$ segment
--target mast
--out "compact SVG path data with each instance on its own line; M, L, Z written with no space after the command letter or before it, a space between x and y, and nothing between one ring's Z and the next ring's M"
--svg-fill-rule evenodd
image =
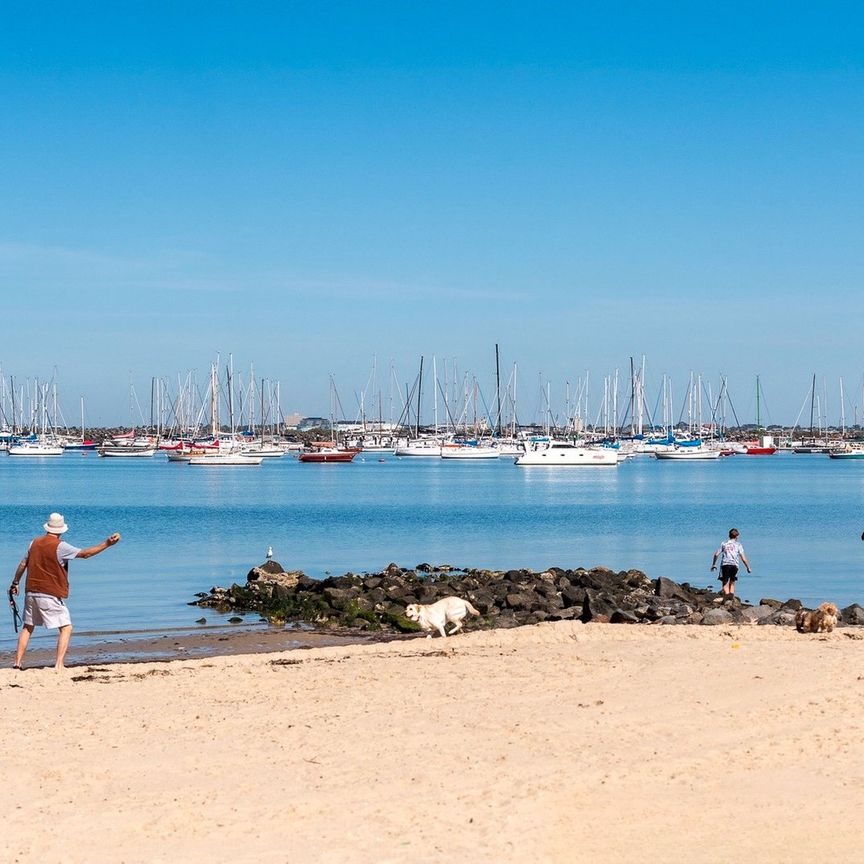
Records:
M416 424L415 437L419 439L420 433L420 422L421 400L422 384L423 364L424 360L423 355L421 355L420 366L418 381L417 409Z
M760 400L760 389L759 376L757 373L756 380L756 424L757 432L761 427Z
M497 342L495 345L496 371L496 385L497 407L497 420L496 437L501 438L501 401L500 378L499 347Z
M815 440L814 429L814 420L815 398L816 374L813 374L811 389L811 400L810 423L811 440Z

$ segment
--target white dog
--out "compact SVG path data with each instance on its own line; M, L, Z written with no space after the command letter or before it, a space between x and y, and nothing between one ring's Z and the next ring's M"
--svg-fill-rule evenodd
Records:
M418 623L423 630L429 631L436 628L443 638L453 634L462 628L462 621L468 613L476 617L480 614L468 601L454 596L441 599L431 605L409 604L406 608L406 614L407 618ZM449 634L444 630L447 623L455 624ZM432 638L431 632L426 638Z

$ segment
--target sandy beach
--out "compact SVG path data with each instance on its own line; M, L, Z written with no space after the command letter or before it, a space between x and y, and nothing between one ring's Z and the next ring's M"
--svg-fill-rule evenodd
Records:
M0 860L20 862L173 862L214 861L299 862L456 862L686 861L690 862L852 860L864 797L864 631L850 627L817 637L775 627L642 627L561 622L435 639L153 663L75 667L62 677L46 669L0 670L4 830L0 839Z

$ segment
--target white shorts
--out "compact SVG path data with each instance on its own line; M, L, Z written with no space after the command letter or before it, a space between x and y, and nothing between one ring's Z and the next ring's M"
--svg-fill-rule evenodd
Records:
M31 626L43 626L50 629L71 625L69 610L61 599L50 595L39 593L26 593L23 618L23 624Z

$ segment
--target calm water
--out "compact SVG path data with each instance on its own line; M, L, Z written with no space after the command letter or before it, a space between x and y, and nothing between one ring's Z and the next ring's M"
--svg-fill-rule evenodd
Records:
M510 459L472 463L366 456L349 465L310 465L289 457L244 469L200 469L156 459L123 460L68 454L58 459L23 459L0 456L0 558L4 590L25 549L53 509L62 512L71 528L65 539L82 548L97 543L114 530L122 532L123 542L96 558L70 564L73 619L77 630L129 630L190 625L203 611L185 604L199 591L244 580L248 568L262 561L269 544L280 564L315 575L379 569L392 560L409 567L423 561L495 568L604 565L617 569L636 567L649 574L707 586L711 554L731 526L738 527L755 575L740 579L741 596L755 602L762 596L797 597L807 603L864 601L864 511L864 461L838 461L815 455L737 456L710 463L670 463L639 456L616 469L518 469ZM0 646L12 643L11 617L0 618ZM225 620L206 609L209 623Z

